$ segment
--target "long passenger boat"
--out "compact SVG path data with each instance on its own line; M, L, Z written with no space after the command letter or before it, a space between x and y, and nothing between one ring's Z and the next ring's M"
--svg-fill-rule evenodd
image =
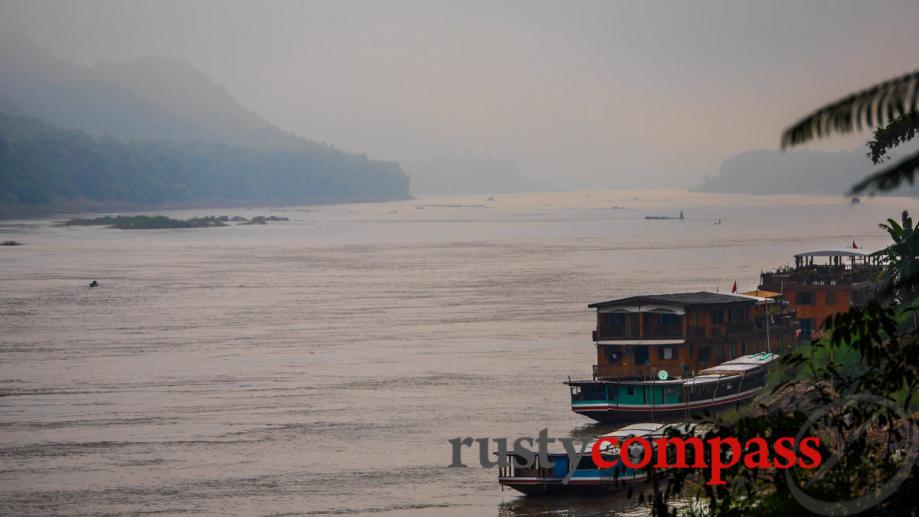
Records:
M571 390L571 408L575 412L601 422L617 423L641 421L669 421L688 418L690 414L707 410L712 411L733 407L752 398L765 387L768 365L779 357L775 354L764 351L731 360L717 366L699 371L697 375L691 378L667 380L600 380L566 381Z
M794 312L778 292L760 291L742 294L695 292L636 296L590 304L597 312L597 326L593 333L597 357L591 380L569 380L573 410L598 421L620 423L682 419L691 412L725 408L753 397L765 384L765 366L781 352L794 348L799 331Z
M529 495L554 494L584 495L616 492L646 481L647 475L646 471L629 469L619 461L614 468L602 469L594 464L591 455L593 441L578 456L578 463L567 484L564 480L569 471L570 459L565 452L550 452L548 456L552 466L541 466L537 455L534 464L526 468L516 466L515 461L524 465L524 458L518 453L512 450L507 452L508 467L499 470L499 484ZM689 430L689 424L635 423L599 437L616 437L621 442L630 437L642 437L652 442L657 438L665 437L669 428L678 427L683 433ZM619 456L619 449L604 442L601 454L608 462Z

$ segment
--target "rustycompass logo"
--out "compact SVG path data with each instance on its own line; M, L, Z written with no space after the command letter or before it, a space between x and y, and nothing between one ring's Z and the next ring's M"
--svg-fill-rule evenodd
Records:
M739 464L751 469L817 469L822 463L820 438L815 436L782 437L770 441L761 437L754 437L742 442L736 437L717 437L704 440L697 437L661 437L650 440L640 436L634 436L623 439L606 435L591 443L584 443L578 448L571 438L549 438L547 430L543 428L536 439L523 437L513 441L514 449L508 451L508 438L455 438L450 441L453 450L451 467L466 467L462 462L462 447L478 443L480 464L484 468L505 468L513 461L516 468L526 469L532 467L538 457L540 466L550 468L554 466L547 449L548 444L558 442L564 446L568 459L568 471L561 483L567 483L580 464L580 456L589 454L592 464L589 468L600 471L614 469L619 465L632 470L652 469L695 469L706 470L707 485L726 485L721 472ZM496 443L496 451L491 451L490 442ZM497 455L497 460L490 460L492 452Z

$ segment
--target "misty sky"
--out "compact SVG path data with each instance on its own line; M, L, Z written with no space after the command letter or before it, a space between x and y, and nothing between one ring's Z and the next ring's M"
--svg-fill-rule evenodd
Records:
M536 2L342 1L322 2L162 1L82 1L76 2L0 1L0 30L16 29L57 56L84 63L152 55L186 59L228 88L237 100L286 130L376 158L404 161L457 153L514 160L524 173L563 188L661 186L686 187L705 175L714 175L725 158L740 151L776 147L782 129L805 113L852 90L919 68L919 1ZM865 134L816 148L852 148L869 137Z

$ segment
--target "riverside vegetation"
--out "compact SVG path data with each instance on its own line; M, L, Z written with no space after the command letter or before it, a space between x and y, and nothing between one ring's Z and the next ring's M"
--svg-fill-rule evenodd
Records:
M289 221L287 217L273 216L257 216L250 219L239 216L213 216L197 217L184 220L171 218L164 216L150 216L146 215L128 216L120 215L116 216L103 216L90 219L82 218L74 218L64 222L63 226L106 226L119 229L173 229L218 227L227 226L231 221L243 225L265 224L269 222Z
M248 202L259 200L291 204L348 200L390 200L408 198L408 180L396 163L369 160L363 156L343 153L329 147L307 146L278 149L260 149L220 144L124 141L106 137L96 137L81 131L61 129L38 120L0 114L0 204L33 206L52 205L80 201L103 205L111 203L133 203L143 205L158 205L167 203Z

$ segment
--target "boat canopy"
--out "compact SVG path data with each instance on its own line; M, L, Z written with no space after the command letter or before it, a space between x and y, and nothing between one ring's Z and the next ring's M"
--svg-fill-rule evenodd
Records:
M728 375L712 374L700 374L683 381L683 385L689 386L697 384L701 384L720 381L719 380L729 376Z
M742 356L710 368L704 369L699 372L703 375L720 374L739 374L760 367L777 359L779 355L765 352Z
M685 315L685 310L683 306L655 304L649 305L613 306L598 308L598 312L603 313L655 313L670 314Z
M756 303L756 305L763 305L776 304L777 300L773 297L769 297L752 295L745 293L740 295L754 300ZM776 293L777 296L781 293ZM762 292L767 292L766 290Z
M587 308L594 308L599 310L615 307L619 308L628 307L640 307L642 312L647 312L649 306L674 306L682 308L693 305L709 305L714 304L719 305L744 302L749 303L749 298L734 294L715 293L703 291L695 292L637 296L589 304Z
M620 443L630 437L641 437L647 439L661 438L666 436L668 430L673 429L678 429L682 434L687 434L694 428L695 424L689 423L673 423L669 424L651 423L634 423L618 429L612 432L600 435L597 440L592 442L587 445L586 450L591 450L598 439L614 437L618 439ZM615 447L610 443L605 442L601 447L601 452L613 452L619 449Z
M868 257L872 254L864 250L856 249L832 249L828 250L823 250L803 252L793 255L797 258L804 257Z
M782 293L772 291L757 289L755 290L749 291L741 293L742 295L751 296L759 298L775 298L781 296Z
M770 352L757 352L759 353L744 355L730 360L721 364L747 364L751 363L758 364L764 364L772 361L778 358L778 355Z

